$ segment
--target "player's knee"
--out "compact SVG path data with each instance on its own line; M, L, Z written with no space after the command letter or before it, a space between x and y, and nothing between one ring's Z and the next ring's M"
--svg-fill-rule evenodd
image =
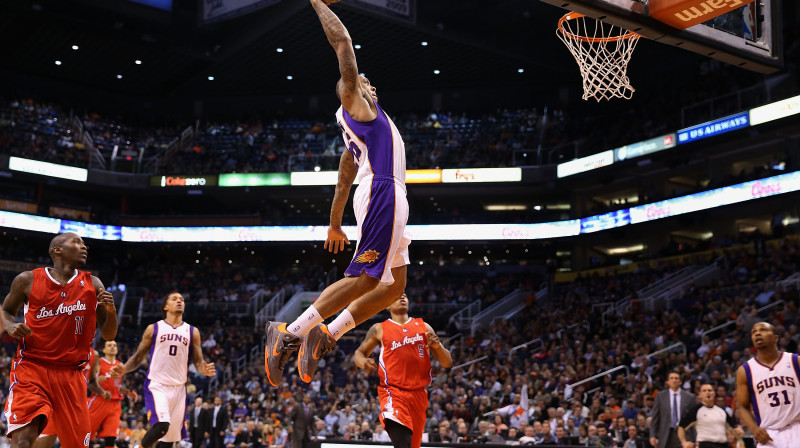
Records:
M105 437L104 440L104 447L109 448L114 448L115 446L116 438L114 437Z

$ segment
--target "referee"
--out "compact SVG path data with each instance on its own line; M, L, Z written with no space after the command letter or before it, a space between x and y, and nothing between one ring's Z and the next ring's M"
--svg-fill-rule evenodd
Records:
M700 392L701 403L694 406L680 421L677 433L683 448L693 448L695 444L686 440L686 429L696 424L698 448L728 448L727 433L727 426L734 428L734 433L740 438L743 434L741 427L737 427L734 418L723 409L715 404L715 393L712 384L702 384Z

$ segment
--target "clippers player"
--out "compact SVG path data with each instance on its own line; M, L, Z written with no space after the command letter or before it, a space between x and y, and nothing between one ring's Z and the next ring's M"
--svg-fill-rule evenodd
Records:
M103 446L107 448L114 448L119 430L119 425L122 413L121 401L124 395L129 396L133 402L137 399L137 394L121 385L121 378L113 378L110 371L115 366L123 364L116 357L118 350L117 343L113 341L106 341L103 350L103 355L98 362L99 366L98 379L100 385L107 393L95 394L89 399L89 407L91 431L94 439L103 439Z
M442 346L433 329L420 318L409 318L408 313L409 305L407 296L404 294L389 307L391 318L370 328L364 340L355 353L354 363L368 374L377 367L380 380L378 391L381 412L379 416L395 448L419 448L424 430L428 405L428 395L426 389L431 380L430 368L431 362L430 357L431 353L446 369L452 365L452 357L448 350ZM379 366L369 355L380 345Z
M146 410L151 427L143 437L140 445L144 448L152 448L158 443L159 447L172 447L175 442L179 442L183 437L186 402L186 384L188 380L188 365L191 360L200 375L215 376L215 367L213 363L207 363L203 360L200 331L182 320L184 309L184 298L179 292L171 292L163 299L162 308L165 313L165 319L150 325L146 329L136 353L123 365L119 364L110 369L111 376L117 378L136 369L144 360L149 351L150 356L144 393Z
M351 243L341 227L343 211L353 182L357 178L360 183L354 195L353 204L358 227L358 242L353 258L342 279L326 288L315 302L292 323L269 322L266 329L267 346L265 356L265 366L269 382L274 386L280 385L283 368L291 353L299 349L298 370L300 378L305 382L311 381L321 356L333 349L338 339L348 331L393 303L401 296L406 284L406 267L409 263L408 247L410 239L405 232L409 209L406 196L405 175L406 168L404 143L394 123L379 105L376 90L365 77L359 75L352 42L347 30L327 5L339 0L311 0L311 4L318 16L329 42L336 52L341 76L335 88L342 105L336 114L347 148L340 157L339 176L331 209L330 225L324 247L335 254ZM326 328L321 322L346 307Z
M90 358L83 370L84 377L86 378L88 390L94 394L105 396L110 394L101 387L98 382L97 373L99 370L99 357L96 350L90 348ZM52 448L57 438L54 425L51 421L41 433L35 443L33 448Z
M757 322L751 330L751 339L757 350L756 356L740 367L737 372L737 400L740 411L739 415L742 422L752 433L760 447L795 448L800 446L800 363L796 354L779 351L777 346L778 338L771 323Z
M51 423L63 446L69 448L88 446L90 427L86 400L87 382L82 372L88 360L97 325L103 338L112 339L116 336L117 321L113 298L98 278L78 269L86 264L89 249L75 232L56 235L50 242L49 253L53 263L53 268L40 268L19 274L14 280L2 306L3 310L0 326L13 337L19 339L17 354L11 366L9 392L4 414L8 423L8 434L12 447L30 447L45 427ZM15 315L24 304L24 322L15 322Z

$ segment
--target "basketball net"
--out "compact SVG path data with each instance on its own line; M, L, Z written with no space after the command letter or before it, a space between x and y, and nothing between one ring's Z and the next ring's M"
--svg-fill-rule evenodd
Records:
M615 97L619 98L630 99L634 91L626 72L631 56L640 36L634 32L590 18L578 13L570 12L562 17L558 23L557 34L571 52L579 66L583 82L583 99L595 98L598 102L602 99L609 100Z

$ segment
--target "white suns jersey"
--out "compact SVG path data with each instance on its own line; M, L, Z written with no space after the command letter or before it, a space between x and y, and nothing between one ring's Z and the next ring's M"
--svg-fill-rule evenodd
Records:
M165 385L182 385L186 383L190 359L190 355L193 327L184 321L177 328L162 320L154 324L154 332L150 350L150 360L147 379Z
M406 169L405 148L403 140L396 126L379 105L375 103L377 111L377 118L369 122L359 122L355 120L341 106L336 113L336 118L342 132L345 147L353 156L358 169L356 181L364 185L364 177L371 176L386 179L390 176L394 178L395 182L405 187ZM371 178L365 181L370 182Z
M744 364L753 412L757 424L764 429L781 429L800 420L800 367L797 354L782 352L777 362L772 367L762 364L754 357Z

